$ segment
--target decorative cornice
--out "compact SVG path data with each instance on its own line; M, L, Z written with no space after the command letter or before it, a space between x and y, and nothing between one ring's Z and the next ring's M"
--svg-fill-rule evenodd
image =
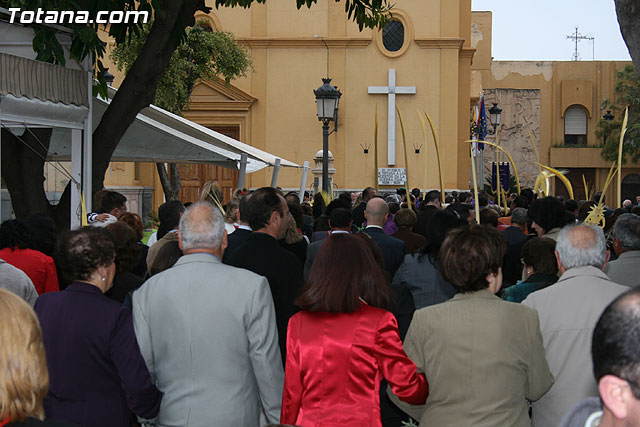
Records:
M231 84L227 84L220 80L212 80L208 81L198 80L197 85L205 85L227 97L231 98L231 100L226 102L232 101L236 102L240 101L241 102L245 101L251 104L258 99Z
M253 37L249 38L238 38L236 39L239 44L252 48L324 48L363 48L368 46L371 42L371 38L286 38L264 37Z
M193 99L190 103L188 111L248 111L252 104L251 102L230 100L226 101L211 101L199 102Z
M465 39L459 38L416 38L415 41L418 46L422 48L431 49L461 49Z
M459 53L459 56L465 58L473 58L474 55L476 51L476 49L472 48L462 48Z

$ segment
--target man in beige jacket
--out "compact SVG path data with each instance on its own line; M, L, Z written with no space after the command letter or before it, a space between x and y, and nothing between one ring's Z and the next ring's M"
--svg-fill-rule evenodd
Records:
M628 288L612 282L603 271L608 259L604 234L600 228L585 224L573 224L565 227L559 232L556 248L556 258L561 276L555 284L531 294L524 300L523 304L538 311L547 360L555 379L555 384L545 396L533 404L533 426L538 427L556 427L566 412L579 401L590 396L598 396L597 385L590 370L591 362L590 350L593 330L600 315L609 303Z

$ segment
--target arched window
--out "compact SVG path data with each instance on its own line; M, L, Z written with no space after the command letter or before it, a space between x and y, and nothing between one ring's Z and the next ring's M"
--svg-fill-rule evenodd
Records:
M573 105L566 110L564 115L565 135L564 141L566 145L586 145L587 141L587 111L582 107L577 105Z

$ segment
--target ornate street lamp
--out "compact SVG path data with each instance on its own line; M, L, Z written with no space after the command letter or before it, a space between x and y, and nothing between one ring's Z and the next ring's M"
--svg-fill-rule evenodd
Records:
M328 171L329 167L328 154L329 150L328 147L329 125L330 121L336 121L336 127L334 131L337 131L337 117L340 98L342 94L336 87L330 84L331 78L322 78L323 84L317 89L313 91L316 98L318 119L323 122L323 157L322 180L322 191L330 192Z
M104 79L108 86L112 86L114 81L114 75L112 75L108 70L110 69L106 68L104 74Z
M607 112L602 118L607 121L611 121L614 119L614 115L612 113L611 115L611 110L607 110ZM606 145L607 139L607 137L610 132L610 130L609 126L607 126L604 133L603 137L603 141Z
M498 107L498 103L493 103L493 106L489 109L490 121L495 133L496 128L500 125L500 124L502 109Z
M614 115L612 113L611 115L611 110L607 110L607 112L603 117L604 120L612 121L614 119Z

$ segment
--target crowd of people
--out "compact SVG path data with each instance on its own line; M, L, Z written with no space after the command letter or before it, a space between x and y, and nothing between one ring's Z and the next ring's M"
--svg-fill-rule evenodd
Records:
M88 215L89 227L59 232L52 220L43 215L3 222L0 230L0 426L243 426L288 425L315 427L344 425L398 427L414 423L424 426L640 426L640 200L615 210L607 209L602 228L585 221L596 202L538 196L528 188L508 197L508 211L495 205L483 191L475 201L469 192L408 191L380 194L372 187L329 200L321 194L284 193L278 188L238 189L227 203L215 182L208 182L196 203L166 202L158 209L158 230L145 241L141 216L127 211L126 197L108 189L96 195L97 210Z

